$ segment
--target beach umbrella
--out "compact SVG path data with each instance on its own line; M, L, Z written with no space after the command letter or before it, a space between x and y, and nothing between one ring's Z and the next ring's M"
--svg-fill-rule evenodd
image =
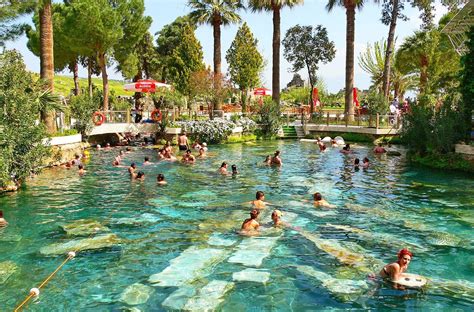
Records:
M255 88L253 92L253 93L256 97L257 95L264 96L270 96L272 95L272 91L268 89L264 88Z
M153 80L152 79L148 79L146 80L139 80L136 82L131 83L127 84L124 85L124 89L127 91L139 92L143 92L147 93L149 92L154 93L159 88L165 88L170 89L171 85Z

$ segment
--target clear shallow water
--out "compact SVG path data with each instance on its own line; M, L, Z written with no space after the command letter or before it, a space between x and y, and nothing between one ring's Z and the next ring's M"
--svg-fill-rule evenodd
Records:
M355 145L356 155L344 156L334 148L321 155L314 144L278 141L256 145L239 144L211 147L213 156L192 166L163 162L139 168L147 173L145 182L130 182L126 168L112 168L111 163L118 150L93 152L84 177L79 177L75 170L54 169L46 171L18 193L0 197L0 206L11 225L0 231L0 262L11 260L19 268L0 288L0 310L11 310L63 260L63 256L42 256L39 251L41 247L78 238L68 237L58 225L85 218L98 220L124 241L118 246L98 251L84 251L66 265L42 291L40 299L28 305L28 311L121 311L130 306L120 301L120 296L127 286L136 283L152 286L148 279L169 267L176 257L184 263L168 280L192 273L195 279L178 287L155 287L147 302L137 306L143 311L157 311L169 309L161 305L178 289L201 288L213 280L233 282L233 286L221 299L218 309L226 311L370 309L383 310L472 310L474 282L474 247L472 240L474 217L474 180L465 175L408 167L403 157L374 157L367 146ZM364 268L379 269L374 263L394 261L396 252L407 243L411 243L416 253L408 271L420 274L437 281L455 281L469 287L471 296L462 295L462 289L454 293L430 287L424 291L398 291L386 286L368 284L367 290L348 299L332 289L327 281L337 278L365 281ZM269 253L258 268L270 278L265 284L246 281L233 281L233 274L255 266L238 263L254 260L259 257L238 257L238 251L247 239L237 235L235 231L251 210L243 203L253 199L257 190L265 191L267 201L277 205L299 230L267 230L261 235L271 237L271 242L255 250ZM364 255L363 267L346 265L317 246L299 232L316 235L326 243L344 247L346 251ZM277 149L282 151L284 165L281 169L259 166L264 157ZM336 209L322 209L303 202L318 190ZM234 178L217 175L217 169L224 160L239 167L240 174ZM156 161L155 150L141 149L127 155L124 164L134 161L140 164L146 154ZM352 161L355 156L362 158L367 155L373 162L368 170L353 171ZM326 283L298 269L303 266L313 268L328 275ZM165 173L169 184L163 188L156 185L156 174ZM210 245L212 237L233 242L231 246ZM203 258L209 260L197 271L188 270ZM362 235L339 225L364 230ZM209 249L216 250L221 256L213 258ZM192 253L192 246L203 251ZM270 222L268 216L261 223ZM133 217L140 222L129 222Z

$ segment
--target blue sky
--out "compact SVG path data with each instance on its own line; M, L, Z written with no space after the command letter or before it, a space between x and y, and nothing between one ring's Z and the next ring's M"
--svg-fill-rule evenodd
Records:
M319 75L324 81L329 91L336 92L344 87L345 53L345 9L337 7L330 14L325 10L326 1L320 0L305 0L304 5L282 10L281 19L281 38L283 39L287 29L297 24L304 25L321 25L327 28L329 39L335 42L337 51L335 59L331 63L320 66ZM370 87L370 76L359 67L357 59L360 52L364 51L367 45L387 37L388 27L380 23L381 7L373 2L367 2L363 10L356 12L355 63L355 86L362 89ZM246 21L259 42L258 46L266 62L266 66L262 76L262 85L271 89L272 39L272 13L253 13L249 11L241 13L242 21ZM150 30L153 35L165 25L170 23L177 17L189 13L186 0L145 0L146 14L152 17L154 21ZM399 21L397 26L396 35L398 44L420 27L419 11L411 8L406 8L405 13L409 18L407 22ZM197 29L196 34L203 47L205 64L213 65L213 39L211 26L203 25ZM15 48L21 52L29 69L35 72L39 72L39 58L33 55L26 47L26 38L22 37L15 42L7 42L7 48ZM225 54L236 34L239 25L223 26L221 39L222 49L223 73L228 69L225 60ZM280 84L282 88L291 80L293 73L289 72L290 66L283 57L283 46L281 52L281 69ZM437 2L436 6L436 23L447 10ZM122 75L109 68L109 77L113 79L122 79ZM86 70L80 69L80 77L86 77ZM300 71L301 76L306 79L307 75L304 71ZM30 21L31 17L25 19Z

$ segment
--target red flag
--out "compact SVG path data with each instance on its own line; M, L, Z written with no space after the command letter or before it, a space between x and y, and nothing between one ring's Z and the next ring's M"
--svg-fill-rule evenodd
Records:
M319 107L319 99L318 90L317 88L313 88L312 93L312 100L313 106L315 109L318 105Z
M353 88L353 102L357 108L358 106L359 108L359 102L357 98L357 89L355 88Z

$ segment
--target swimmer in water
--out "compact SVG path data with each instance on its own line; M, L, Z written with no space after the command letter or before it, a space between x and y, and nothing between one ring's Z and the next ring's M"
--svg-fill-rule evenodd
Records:
M274 154L274 155L271 159L271 164L274 165L281 166L283 164L280 156L280 151L277 150Z
M239 173L237 169L237 167L234 163L231 167L232 171L232 175L237 175Z
M79 164L78 169L78 174L82 176L83 175L87 172L86 171L84 168L83 164Z
M141 180L142 182L145 178L145 176L144 172L140 171L139 172L135 174L134 172L133 177L136 180Z
M271 155L267 155L264 161L262 162L266 165L270 165L271 163Z
M257 191L256 194L256 200L254 200L247 203L251 204L254 208L259 209L263 209L268 205L272 205L269 203L264 201L265 197L264 193L261 191Z
M4 218L3 213L4 212L0 210L0 227L4 227L8 225L8 223Z
M167 183L167 181L165 181L165 178L163 174L158 174L157 177L157 184L162 185L166 185Z
M241 233L247 235L251 234L255 234L256 230L257 232L259 227L260 226L257 220L256 220L259 214L259 210L255 209L253 209L250 213L250 218L246 219L243 223L241 227Z
M362 168L363 167L365 169L367 169L369 166L369 160L366 156L363 160Z
M326 200L323 199L321 193L317 192L313 194L314 205L316 206L323 207L331 208L335 208L337 206L329 204Z
M382 154L388 152L384 149L386 148L383 148L382 143L378 143L378 146L374 148L373 152L376 154Z
M271 218L273 222L273 226L276 227L281 226L285 226L285 224L282 220L281 222L281 216L284 214L279 210L274 210L272 213Z
M223 175L227 175L228 173L227 169L228 165L226 162L223 162L221 165L220 169L219 167L219 172Z
M148 156L145 156L143 165L148 165L152 164L152 161L151 163Z
M412 259L413 255L408 249L401 249L398 254L398 260L390 264L385 265L379 273L382 278L387 279L391 281L396 281L401 277L402 273L406 272L408 266ZM393 285L397 288L399 286Z
M130 167L128 169L129 174L133 177L136 169L136 165L135 163L131 163Z

